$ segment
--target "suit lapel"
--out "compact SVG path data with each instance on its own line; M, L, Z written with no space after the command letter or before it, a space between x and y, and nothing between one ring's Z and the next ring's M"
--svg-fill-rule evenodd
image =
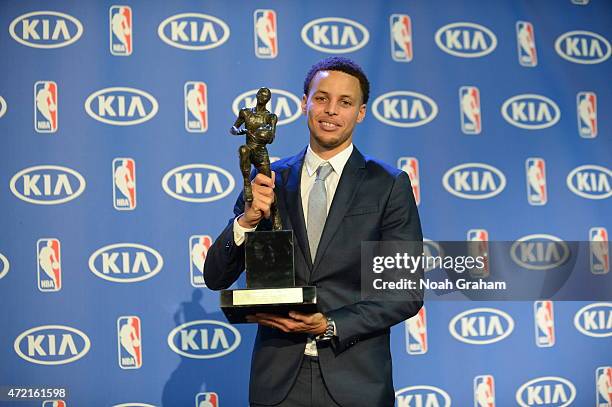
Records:
M345 166L338 184L322 234L318 248L316 258L312 269L311 276L315 274L328 246L337 230L359 187L365 175L365 160L362 154L355 147Z
M283 182L285 186L284 190L285 194L285 203L297 242L300 247L310 272L312 268L312 263L310 254L302 205L300 188L302 167L306 150L305 148L288 163L288 167L282 171Z

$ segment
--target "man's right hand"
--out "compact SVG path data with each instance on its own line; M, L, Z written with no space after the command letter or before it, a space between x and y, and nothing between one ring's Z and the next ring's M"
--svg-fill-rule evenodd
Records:
M251 185L253 194L253 201L250 203L245 201L245 210L243 215L238 219L238 223L245 228L255 228L263 218L269 218L271 205L274 201L274 186L275 174L273 170L270 178L260 173L251 181Z

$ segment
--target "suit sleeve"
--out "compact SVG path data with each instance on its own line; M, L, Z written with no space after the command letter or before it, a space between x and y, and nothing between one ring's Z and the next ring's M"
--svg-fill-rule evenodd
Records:
M244 249L243 245L237 246L234 241L233 227L233 223L236 218L244 212L244 207L243 194L241 193L236 202L234 209L234 217L231 218L228 224L209 249L206 256L203 273L204 279L208 288L215 290L225 289L232 285L238 278L244 269Z
M352 346L362 338L388 328L417 314L423 303L423 292L419 289L413 290L399 290L393 293L384 294L387 298L377 297L371 300L366 299L325 313L335 321L338 335L337 342L343 348ZM417 242L416 246L422 247L422 234L420 221L409 178L405 172L401 172L395 179L383 214L383 218L380 229L381 235L380 241L394 241ZM417 278L422 277L422 270L418 270ZM418 254L422 253L419 248Z

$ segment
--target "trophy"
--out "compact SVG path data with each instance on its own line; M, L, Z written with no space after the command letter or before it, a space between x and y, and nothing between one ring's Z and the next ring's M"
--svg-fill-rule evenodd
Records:
M220 306L230 323L246 323L246 316L258 313L269 313L285 315L292 310L308 313L316 312L316 287L310 286L296 287L295 283L293 230L283 230L277 203L276 193L270 211L271 230L246 232L244 245L245 249L246 289L222 290L220 296ZM257 103L255 107L241 109L237 118L229 133L235 135L246 135L246 143L239 148L240 166L244 184L244 201L250 203L253 199L250 179L251 165L259 172L271 178L270 160L266 145L273 143L278 117L266 109L266 104L271 100L271 91L267 88L260 88L257 93Z

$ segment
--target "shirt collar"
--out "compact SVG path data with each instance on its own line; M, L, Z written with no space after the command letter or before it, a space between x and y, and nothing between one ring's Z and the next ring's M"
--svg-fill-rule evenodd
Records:
M331 165L333 169L338 175L340 177L345 166L353 150L353 146L352 142L349 146L342 151L338 153L327 161ZM318 156L311 148L309 144L305 156L305 166L309 177L312 177L320 165L322 163L326 161Z

